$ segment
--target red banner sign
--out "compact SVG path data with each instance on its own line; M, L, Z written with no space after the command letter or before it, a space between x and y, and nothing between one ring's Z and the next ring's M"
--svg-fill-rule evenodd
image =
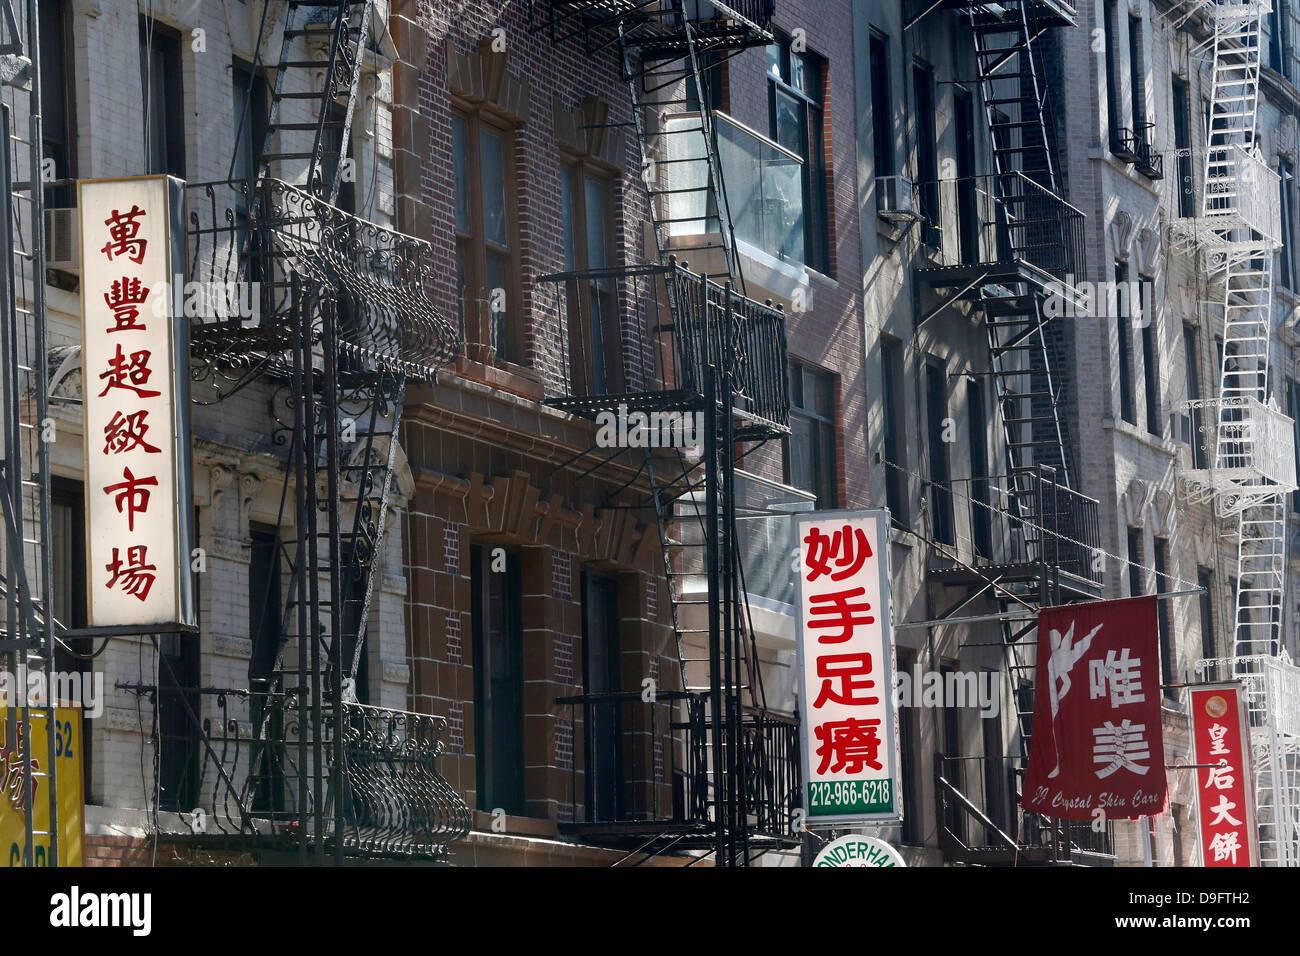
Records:
M1035 700L1031 750L1022 807L1056 818L1093 821L1099 808L1107 819L1135 819L1165 812L1168 802L1160 711L1161 689L1156 597L1146 597L1045 608L1039 614Z
M1237 683L1225 683L1194 689L1191 694L1194 752L1198 786L1199 822L1203 862L1205 867L1246 867L1258 865L1250 749L1241 686Z

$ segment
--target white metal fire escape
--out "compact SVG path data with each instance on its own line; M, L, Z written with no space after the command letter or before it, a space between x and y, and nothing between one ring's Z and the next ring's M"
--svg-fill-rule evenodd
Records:
M1186 403L1200 411L1207 437L1214 434L1206 467L1185 474L1184 485L1195 499L1213 501L1217 516L1237 523L1237 565L1232 657L1202 661L1202 678L1243 680L1247 686L1258 805L1261 861L1265 865L1300 865L1300 669L1291 664L1281 643L1287 555L1286 495L1296 487L1292 423L1269 396L1273 258L1281 237L1277 174L1269 170L1260 154L1257 115L1263 18L1270 10L1269 0L1221 1L1212 5L1214 18L1212 98L1204 170L1204 192L1199 217L1179 222L1176 231L1205 251L1215 293L1209 307L1222 319L1223 350L1218 398Z

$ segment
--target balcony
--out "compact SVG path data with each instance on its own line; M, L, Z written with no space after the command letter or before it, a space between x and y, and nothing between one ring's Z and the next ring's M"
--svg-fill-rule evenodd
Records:
M697 52L717 48L738 49L771 42L772 36L768 28L774 12L775 0L685 0L680 15L671 0L529 0L529 22L531 29L548 31L557 42L595 30L610 33L621 29L631 45L640 47L647 60L684 54L685 43L681 28L682 18L691 22ZM592 49L602 44L588 37L587 48Z
M930 509L936 521L950 529L931 557L928 575L931 581L948 585L981 586L992 577L1002 583L1037 582L1046 568L1068 596L1081 598L1101 596L1102 572L1094 559L1101 549L1101 521L1098 501L1037 474L1024 474L1013 480L1006 476L958 479L943 483L930 483Z
M588 418L623 406L632 411L703 410L709 370L721 367L725 356L732 370L733 400L738 440L786 434L789 405L785 319L781 311L738 294L673 262L666 264L557 274L539 277L536 290L546 322L541 334L551 336L560 364L543 372L547 404Z
M1263 158L1237 145L1223 149L1210 150L1206 167L1203 225L1208 232L1231 244L1237 240L1231 233L1235 230L1247 230L1251 235L1240 240L1248 245L1276 249L1280 243L1282 234L1279 174L1269 168Z
M463 340L459 329L433 306L429 286L434 269L431 245L347 213L298 187L270 178L188 185L186 189L188 283L205 291L203 308L192 310L191 346L196 382L238 382L261 370L287 376L293 368L293 340L298 317L304 314L317 324L324 308L336 310L341 351L354 369L384 369L424 379L454 358Z
M712 112L716 134L718 160L738 253L744 257L744 274L778 296L792 298L793 289L808 282L805 258L804 162L801 157L721 112ZM716 196L703 190L709 176L703 133L698 131L699 113L683 113L664 118L664 138L669 147L669 161L662 169L665 207L661 213L668 222L671 247L683 256L692 255L692 265L706 273L724 271L719 250L721 238Z
M588 694L557 699L583 733L583 758L570 773L569 823L560 825L561 833L587 842L653 851L711 848L716 830L715 811L718 801L712 764L715 725L707 695L681 692L661 693L650 703L639 692ZM785 849L798 845L799 835L792 823L801 798L798 720L748 708L741 718L741 817L753 848Z
M1019 758L935 755L935 789L939 839L945 862L982 866L1073 865L1110 866L1114 864L1113 824L1107 823L1101 832L1094 831L1089 823L1049 818L1020 809L1024 775Z
M1202 461L1210 464L1205 468L1184 468L1180 476L1184 490L1192 501L1204 501L1222 495L1235 511L1263 497L1295 490L1297 486L1294 449L1294 422L1273 405L1265 405L1253 397L1189 400L1179 404L1179 410L1201 425L1199 434L1204 440Z
M926 264L917 269L918 277L934 285L952 285L973 279L979 282L1031 281L1042 285L1054 280L1073 286L1076 276L1085 275L1085 214L1023 173L1016 172L916 183L913 191L926 243L941 254L940 265Z
M470 811L437 770L447 724L442 718L353 703L315 708L305 695L210 688L180 691L141 685L119 685L140 694L184 697L183 706L168 709L182 720L160 723L160 749L165 763L172 751L184 757L186 794L163 795L172 802L182 798L185 811L194 805L206 811L205 827L184 839L201 845L288 852L301 848L334 849L341 838L344 853L353 857L443 860L449 845L469 833Z
M1026 21L1035 28L1066 26L1074 26L1077 15L1076 8L1065 0L1026 0L1023 4ZM1018 12L1007 13L1005 7L998 7L976 0L942 0L941 6L948 9L971 10L978 14L990 16L994 15L1008 17L1015 22L1019 16Z
M1154 149L1155 123L1150 123L1139 126L1136 130L1121 127L1112 143L1112 151L1116 156L1134 164L1136 170L1150 180L1159 180L1164 178L1164 155Z

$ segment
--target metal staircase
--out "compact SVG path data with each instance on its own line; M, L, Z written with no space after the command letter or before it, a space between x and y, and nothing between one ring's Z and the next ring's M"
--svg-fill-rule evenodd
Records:
M1277 409L1270 383L1273 257L1280 243L1277 174L1268 169L1259 153L1258 109L1263 19L1270 6L1268 0L1210 3L1214 17L1212 91L1204 168L1204 193L1197 217L1177 221L1171 230L1180 245L1202 251L1213 286L1212 317L1222 323L1223 345L1218 396L1214 399L1185 403L1188 408L1213 414L1214 451L1206 468L1186 470L1181 479L1192 500L1212 500L1217 516L1236 525L1237 563L1231 658L1204 660L1199 667L1206 679L1244 680L1247 690L1263 865L1300 865L1300 791L1297 787L1300 731L1294 718L1300 675L1281 647L1288 542L1286 496L1296 488L1293 423Z
M272 176L278 163L280 179L306 182L308 191L336 205L346 164L350 134L373 8L372 0L287 0L281 50L270 100L270 113L260 154L260 174ZM295 102L305 102L317 110L315 119L306 119L291 108Z
M0 668L11 675L43 672L48 688L54 664L59 626L48 611L52 604L50 443L41 431L48 426L48 344L46 334L40 76L37 3L0 0L0 54L5 76L0 113L0 310L0 404L4 410L0 440L0 558ZM56 772L55 708L49 694L43 704L17 700L0 710L5 732L0 744L9 773L10 797L23 814L22 866L53 866L63 863Z

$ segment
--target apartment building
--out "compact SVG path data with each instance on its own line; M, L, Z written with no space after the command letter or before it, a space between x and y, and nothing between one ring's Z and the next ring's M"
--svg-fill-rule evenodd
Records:
M464 323L466 352L407 406L404 440L415 488L406 527L413 710L448 714L452 729L444 764L450 782L476 809L473 831L451 851L453 863L613 862L708 846L714 771L691 756L707 735L719 734L701 695L716 681L709 660L709 606L722 604L707 574L708 454L608 446L601 417L690 409L666 393L701 387L686 356L700 320L684 302L696 294L718 305L731 289L740 310L781 333L734 343L747 368L734 380L751 415L733 424L736 452L723 455L736 513L734 573L744 579L741 695L779 759L768 773L755 855L796 860L793 826L794 635L787 516L792 511L868 504L861 300L853 276L860 258L855 192L853 59L847 3L806 9L796 4L605 5L540 1L508 4L423 2L401 6L391 29L402 55L397 84L401 157L397 185L417 229L443 256L437 303Z

